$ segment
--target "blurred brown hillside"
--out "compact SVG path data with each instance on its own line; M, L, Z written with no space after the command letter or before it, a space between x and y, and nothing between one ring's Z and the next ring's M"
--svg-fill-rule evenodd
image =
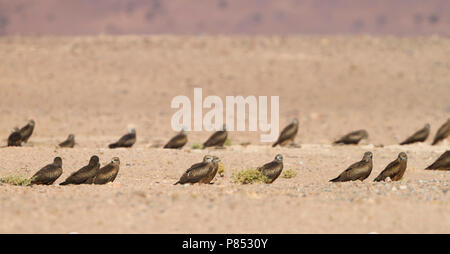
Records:
M446 36L450 35L450 0L444 0L278 0L120 0L0 0L0 34L45 34L72 35L105 33L110 34L136 34L159 33L194 34L292 34L296 33L317 34L333 33L344 34L362 33L404 35L421 35L438 34Z

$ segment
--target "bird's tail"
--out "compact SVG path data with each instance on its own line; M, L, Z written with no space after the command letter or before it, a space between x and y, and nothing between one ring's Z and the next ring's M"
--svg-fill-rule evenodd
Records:
M375 182L379 182L383 180L381 176L376 177L373 181Z
M279 144L277 140L272 146L273 147L277 146Z
M337 140L332 143L334 144L339 144L343 142L341 140Z
M173 184L176 185L180 183L180 181L177 181L177 182Z
M436 139L432 142L432 145L436 145L439 141Z
M65 181L59 184L60 185L68 185L69 183Z
M109 148L117 148L118 147L117 143L111 143L113 144L109 144Z
M339 180L339 176L333 179L329 180L329 182L338 182Z
M34 182L33 179L34 181L33 177L31 178L29 178L29 183L24 186L33 186Z

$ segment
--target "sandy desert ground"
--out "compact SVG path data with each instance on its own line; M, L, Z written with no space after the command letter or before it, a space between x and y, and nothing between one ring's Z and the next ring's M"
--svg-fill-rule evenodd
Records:
M62 156L64 173L54 186L23 187L0 184L0 233L332 233L450 233L449 172L430 172L422 170L450 147L449 139L436 146L430 146L431 136L426 143L406 146L395 145L428 122L433 136L440 125L450 117L450 39L437 37L406 38L358 36L352 37L328 36L324 37L126 36L98 36L94 37L0 37L0 129L1 145L6 145L6 139L13 127L24 125L30 117L36 120L35 132L26 147L0 148L0 176L15 175L29 176L57 156ZM280 95L280 125L285 125L293 117L299 118L300 128L296 141L301 148L271 148L269 144L259 142L259 133L245 132L230 132L232 145L223 150L193 150L191 145L205 140L211 134L205 131L189 133L189 143L184 149L173 151L152 147L166 141L175 133L170 127L170 118L176 110L169 107L172 97L179 95L193 96L193 87L203 87L203 95L217 95L223 98L228 95ZM97 154L104 165L114 156L120 156L121 168L115 183L106 185L58 186L70 173L85 165L92 154ZM276 180L273 184L238 185L232 182L233 173L245 168L258 166L271 160L278 153L284 154L285 168L298 171L296 178ZM225 166L225 176L211 185L172 186L185 169L202 158L207 153L218 155ZM328 182L353 162L360 160L365 150L374 152L374 169L367 181L332 184ZM375 177L402 150L408 154L408 168L401 182L373 183ZM369 139L359 146L330 146L331 142L346 132L362 128L369 130ZM136 127L138 140L133 148L109 150L106 145L122 135L131 123ZM60 149L55 146L70 133L74 133L78 144L74 149ZM243 142L252 142L248 147L239 146Z

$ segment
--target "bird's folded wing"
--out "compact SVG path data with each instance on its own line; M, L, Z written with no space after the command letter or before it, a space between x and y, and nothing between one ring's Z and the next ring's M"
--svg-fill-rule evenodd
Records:
M189 180L193 182L196 182L207 176L210 171L211 167L207 164L201 167L197 167L194 169L192 169L187 172L186 173Z
M221 142L227 138L227 132L223 131L217 131L219 132L215 132L205 143L207 145L215 144Z
M193 171L203 167L207 165L207 163L203 162L198 163L194 164L184 172L189 173L191 171Z
M187 141L187 139L185 135L178 134L169 141L165 146L166 147L175 147L184 145Z
M429 168L435 169L437 168L441 168L450 167L450 151L447 151L439 157Z
M386 168L379 174L384 178L382 179L389 177L391 178L398 173L400 164L397 159L387 165Z
M345 175L345 176L355 178L355 179L360 177L364 175L367 171L369 166L367 162L363 161L360 161L353 164L342 173Z
M280 134L279 140L282 140L290 137L296 133L297 131L297 127L294 123L291 124L284 128Z
M282 164L278 162L274 161L273 161L266 164L259 168L260 171L265 175L269 177L273 176L278 174L282 166Z

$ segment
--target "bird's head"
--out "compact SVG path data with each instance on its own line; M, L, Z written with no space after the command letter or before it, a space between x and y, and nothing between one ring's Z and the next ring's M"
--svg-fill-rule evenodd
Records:
M111 161L111 163L114 165L118 165L116 166L120 165L120 159L117 157L113 157Z
M372 160L373 156L372 152L365 152L363 158L364 161L368 161Z
M74 134L69 134L68 139L70 140L74 140Z
M274 159L276 161L283 162L283 156L281 154L277 154Z
M212 163L214 158L213 156L209 155L205 155L203 159L203 162L210 163Z
M32 119L28 121L28 123L30 126L34 126L35 125L35 121Z
M399 152L398 159L401 160L407 160L407 156L405 152L401 152L400 154Z
M297 118L294 118L292 121L293 124L298 125L299 122Z
M62 161L61 157L56 157L55 156L54 161L53 163L61 167L62 167Z
M95 155L93 156L91 156L89 163L91 165L95 165L99 163L99 157Z
M429 130L430 128L430 124L428 123L426 123L424 127L424 128Z
M222 129L224 131L228 130L227 129L226 124L223 124Z

